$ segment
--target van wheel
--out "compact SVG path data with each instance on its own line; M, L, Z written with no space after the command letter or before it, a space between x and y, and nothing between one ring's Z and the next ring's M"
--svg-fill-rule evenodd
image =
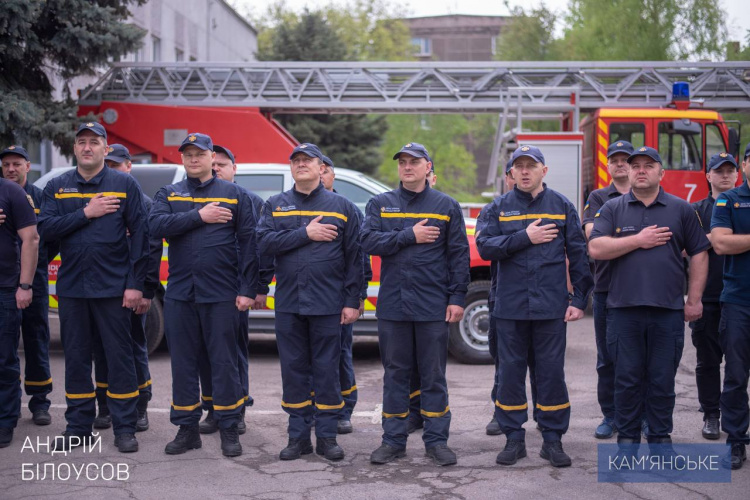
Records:
M463 318L459 323L450 323L449 352L461 362L469 364L492 364L493 360L489 353L488 338L490 319L490 313L488 305L488 300L491 282L484 280L470 283L468 289L465 302L466 306Z
M164 338L164 330L163 307L161 301L157 296L152 301L146 320L146 334L148 353L149 355L155 351L161 344Z

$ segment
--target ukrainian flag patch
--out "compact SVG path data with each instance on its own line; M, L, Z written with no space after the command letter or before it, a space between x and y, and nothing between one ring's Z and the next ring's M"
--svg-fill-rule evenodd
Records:
M721 199L716 202L716 206L719 207L725 207L727 204L727 200L725 199Z
M595 218L600 216L601 212L601 209L597 211L595 215Z

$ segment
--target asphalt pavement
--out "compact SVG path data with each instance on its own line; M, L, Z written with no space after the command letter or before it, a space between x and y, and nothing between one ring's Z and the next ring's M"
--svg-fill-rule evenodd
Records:
M171 381L169 353L161 349L150 358L154 395L149 411L151 428L137 435L141 450L134 454L120 454L114 446L111 430L102 431L101 451L78 448L67 455L52 455L36 445L61 433L65 429L64 361L56 318L52 319L51 361L54 384L51 426L33 426L24 396L22 414L11 446L0 450L0 498L14 499L52 497L59 499L173 499L242 497L264 499L369 499L502 498L641 499L750 498L750 464L731 474L732 483L598 483L597 443L592 433L601 419L596 396L596 353L591 315L568 326L566 376L572 407L571 427L562 442L574 465L557 470L539 456L543 438L530 423L526 423L528 457L509 467L495 465L495 457L505 444L504 436L486 436L484 429L494 411L489 398L493 375L492 366L463 365L450 358L447 371L452 420L449 444L458 455L457 466L438 468L424 454L420 430L410 436L406 457L388 465L372 466L368 455L381 444L380 409L383 373L376 338L355 338L354 359L359 399L353 418L354 433L338 437L347 457L333 464L314 454L289 462L278 461L278 453L286 444L286 416L281 409L281 383L279 362L273 336L251 336L250 385L255 405L247 410L247 433L240 438L245 454L232 459L221 456L219 434L203 436L203 448L177 456L164 455L164 446L174 437L177 428L169 423ZM677 376L674 441L680 443L706 443L700 433L702 422L695 386L695 352L686 327L685 348ZM109 474L121 468L121 480Z

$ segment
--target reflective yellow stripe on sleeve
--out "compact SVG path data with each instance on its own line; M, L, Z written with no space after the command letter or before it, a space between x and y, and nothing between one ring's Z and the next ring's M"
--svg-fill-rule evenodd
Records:
M420 412L423 416L435 418L441 417L448 413L450 411L450 407L446 406L445 410L441 412L430 412L426 411L423 409L420 410Z
M343 391L341 391L341 393L343 396L347 396L351 394L358 389L356 385L353 385L351 388Z
M435 219L447 221L450 221L450 216L446 215L431 213L412 213L384 212L380 213L381 218L406 218L429 219Z
M114 196L118 198L127 198L126 193L122 192L112 192L90 193L55 193L55 199L80 198L93 198L100 194L103 196Z
M196 409L201 406L201 402L199 402L193 405L187 406L181 406L175 405L173 401L171 405L174 410L179 411L192 411Z
M421 394L421 390L418 390L413 392L409 395L410 400L411 399L413 399L415 397L420 395Z
M296 408L301 408L312 405L312 401L310 400L305 401L300 403L287 403L282 400L281 403L282 407L289 408L298 409Z
M135 391L130 393L121 394L113 393L108 390L106 391L107 396L116 399L126 399L135 397L139 396L139 391Z
M221 198L209 198L211 197L203 198L199 198L176 196L168 196L167 199L169 201L183 201L197 203L204 203L217 202L230 204L234 205L239 203L237 199Z
M295 211L277 212L277 211L271 213L273 217L300 216L312 216L316 217L318 216L339 218L345 222L349 219L343 214L335 212L313 211L303 211L293 210Z
M213 410L231 410L235 409L244 404L245 400L244 397L243 397L235 403L231 405L221 406L223 405L218 405L214 404L213 408L215 409Z
M149 386L152 385L152 381L150 378L149 380L145 382L145 383L138 386L138 389L144 389Z
M566 220L566 214L552 214L542 213L540 214L528 214L508 216L499 216L498 219L501 222L524 220L549 219L552 220Z

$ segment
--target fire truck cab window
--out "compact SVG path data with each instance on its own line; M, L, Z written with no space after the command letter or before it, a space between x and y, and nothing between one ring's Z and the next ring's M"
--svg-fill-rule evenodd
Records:
M658 150L663 161L663 167L668 170L697 171L702 170L702 158L701 154L702 138L702 128L700 124L685 120L675 120L658 123Z
M334 183L334 188L336 192L350 200L352 202L364 213L367 203L374 194L350 182L344 180L336 179Z
M630 142L636 149L645 145L645 124L636 122L623 122L621 123L611 123L609 130L609 144L623 140Z
M284 179L283 175L265 174L254 174L238 173L235 178L235 182L242 187L251 191L266 201L270 196L281 193L284 189Z
M727 151L724 141L717 126L712 124L706 124L706 158L710 158L715 154L722 153Z
M164 166L166 167L151 168L145 169L133 168L131 172L133 176L138 182L144 194L148 195L152 199L161 187L174 183L175 174L177 170L178 166Z

